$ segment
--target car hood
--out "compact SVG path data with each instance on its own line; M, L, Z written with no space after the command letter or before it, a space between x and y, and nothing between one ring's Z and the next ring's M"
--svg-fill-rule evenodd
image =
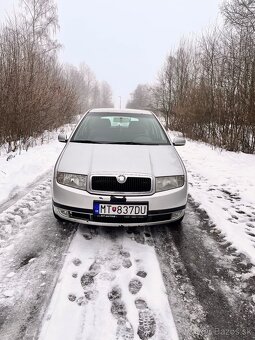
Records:
M63 172L83 174L89 175L92 174L140 174L151 175L157 177L161 176L178 175L184 174L184 170L179 157L175 149L172 145L124 145L102 144L88 144L69 142L63 152L58 165L57 170Z

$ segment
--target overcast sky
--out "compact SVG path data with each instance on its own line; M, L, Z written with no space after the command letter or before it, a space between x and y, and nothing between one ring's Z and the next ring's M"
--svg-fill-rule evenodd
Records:
M61 60L76 65L85 62L94 72L99 80L106 80L112 87L115 105L119 102L119 96L121 96L123 105L139 83L153 82L169 50L177 45L182 37L191 37L200 33L208 27L213 25L219 17L219 5L223 0L72 0L57 0L59 11L59 22L60 26L59 39L64 46L60 56ZM0 0L0 21L2 22L7 12L11 12L13 4L17 4L19 0Z

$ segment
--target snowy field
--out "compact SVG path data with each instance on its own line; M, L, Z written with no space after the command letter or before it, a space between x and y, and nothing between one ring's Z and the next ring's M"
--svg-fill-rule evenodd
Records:
M242 153L229 152L224 150L214 149L210 146L203 143L187 140L185 147L177 147L177 150L181 156L184 162L188 172L189 192L195 202L200 203L200 208L206 211L213 223L212 228L215 226L225 235L226 242L230 242L232 247L248 256L253 263L255 263L255 155L251 155Z
M14 196L36 180L38 178L53 168L53 166L59 154L64 146L64 144L57 141L57 137L60 131L64 131L69 134L71 130L71 126L68 125L55 132L49 132L48 135L49 142L41 145L40 138L36 141L36 146L27 150L29 151L22 150L19 155L19 152L11 153L11 159L7 160L8 156L6 152L6 148L2 146L0 151L0 204Z

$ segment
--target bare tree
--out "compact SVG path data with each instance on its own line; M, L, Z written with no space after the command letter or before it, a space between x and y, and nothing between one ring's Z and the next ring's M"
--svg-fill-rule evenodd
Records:
M100 85L100 102L101 100L100 106L106 108L110 108L114 106L112 100L112 91L110 86L106 81L102 81Z
M111 91L109 85L99 83L90 69L84 64L78 69L71 66L64 67L58 62L57 55L59 45L55 38L55 33L58 27L57 7L53 0L21 0L21 13L16 15L0 28L0 144L9 143L9 148L28 147L32 137L43 136L43 131L54 129L70 121L75 116L94 106L102 103L101 99L110 100Z
M248 29L254 32L255 32L255 0L228 0L223 3L222 8L222 12L226 20L226 22L236 27Z
M153 105L152 102L152 96L151 87L145 84L139 84L136 88L134 92L131 94L131 98L127 103L126 107L128 108L139 109L151 109Z
M193 44L182 41L176 51L172 51L167 58L156 82L152 88L153 100L153 108L164 116L167 128L179 131L194 139L201 140L232 151L241 151L251 153L255 153L255 37L250 27L244 27L233 21L228 20L222 30L217 28L205 34ZM236 5L236 0L232 0L232 5Z

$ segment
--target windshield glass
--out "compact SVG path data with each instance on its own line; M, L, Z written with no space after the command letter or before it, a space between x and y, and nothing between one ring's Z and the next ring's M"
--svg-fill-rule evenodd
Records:
M130 144L153 145L165 145L170 143L164 131L155 117L150 114L134 114L130 113L126 114L118 113L107 113L91 112L86 115L77 128L70 142L91 143L114 144Z

